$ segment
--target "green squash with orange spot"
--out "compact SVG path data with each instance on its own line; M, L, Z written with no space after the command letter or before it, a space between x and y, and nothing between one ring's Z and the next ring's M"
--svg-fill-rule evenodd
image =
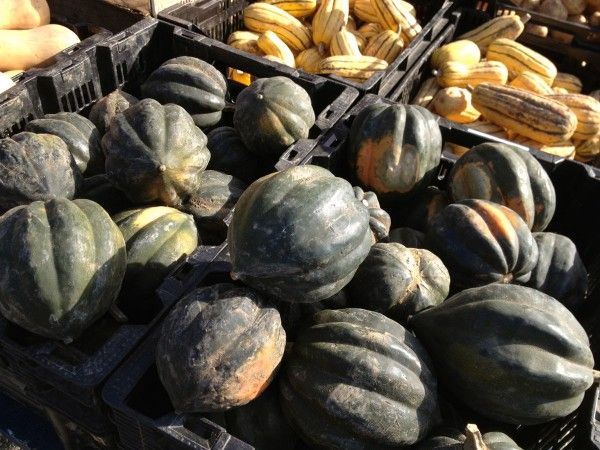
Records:
M435 118L431 113L422 107L396 104L390 105L379 103L368 106L359 113L352 124L349 140L349 159L352 173L362 186L380 195L393 196L407 196L420 190L430 183L440 162L442 147L442 136Z

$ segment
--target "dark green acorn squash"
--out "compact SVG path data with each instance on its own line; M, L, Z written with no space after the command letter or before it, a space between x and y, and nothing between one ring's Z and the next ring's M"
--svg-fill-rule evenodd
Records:
M90 121L94 123L100 134L102 137L106 132L115 116L139 101L137 98L121 90L116 90L111 93L103 97L94 104L90 111L89 116Z
M284 365L280 379L281 402L285 414L304 440L313 447L350 450L365 449L373 450L395 448L412 444L424 438L439 421L436 380L427 354L416 338L399 324L378 313L360 309L323 310L312 317L311 326L300 332Z
M465 290L445 301L440 305L413 316L409 324L434 360L440 381L458 398L478 413L498 421L525 425L545 422L572 413L581 403L584 393L592 384L594 362L587 335L575 318L561 303L543 293L523 286L495 283L486 286Z
M361 111L353 122L350 133L348 147L351 170L362 186L372 190L379 195L390 194L397 196L412 194L427 186L434 176L440 161L442 148L442 136L435 118L430 112L421 107L396 104L392 105L373 104Z
M538 256L537 245L527 225L516 212L504 206L487 201L471 199L451 204L441 211L434 220L426 235L426 247L440 257L448 269L453 283L458 287L471 287L496 282L509 283L529 273L535 266Z
M417 445L415 450L472 450L474 441L471 437L470 447L466 445L467 436L461 433L457 430L447 430L442 433L438 433L422 442ZM518 444L507 435L501 432L489 432L482 435L482 440L488 450L524 450ZM469 434L469 428L465 431Z
M164 62L159 68L155 70L141 86L141 93L144 98L152 98L164 105L171 103L181 106L190 114L198 127L207 127L217 124L221 117L221 113L225 106L225 97L227 90L227 85L224 76L214 67L208 63L197 58L188 56L180 56Z
M111 215L113 215L134 207L123 192L112 185L106 174L99 174L84 179L82 183L81 191L77 198L89 199L97 203L101 206Z
M104 172L104 156L102 150L100 141L101 137L96 127L91 121L76 113L68 112L63 112L55 114L46 114L43 118L34 120L28 123L26 127L26 131L50 134L57 136L65 142L74 159L77 166L81 173L86 173L92 175Z
M46 134L39 134L25 132L14 135L12 138L0 139L0 214L16 206L28 204L37 200L45 200L62 197L72 199L75 195L81 181L81 175L74 163L65 143L58 137Z
M226 429L232 435L251 445L257 450L275 450L294 449L300 439L284 418L279 399L279 393L276 379L270 386L257 398L246 405L231 409L225 413Z
M351 306L380 312L401 323L405 323L408 317L426 308L434 306L440 303L448 296L450 285L450 276L447 269L439 258L428 250L409 248L397 243L377 243L371 247L369 254L359 267L354 277L348 286L348 290Z
M183 205L181 209L193 216L197 224L205 244L220 244L226 239L227 231L227 225L225 221L229 216L233 208L246 188L245 184L232 176L213 170L206 170L201 174L200 186Z
M246 148L241 139L233 127L221 127L211 130L207 135L208 143L207 145L211 153L211 158L207 169L215 170L226 173L248 183L253 182L262 175L260 159Z
M45 202L36 201L26 206L14 208L0 218L0 312L10 321L35 334L68 342L79 337L86 328L108 311L119 292L127 264L125 246L122 234L106 212L97 204L88 200L51 199Z
M532 233L537 243L539 254L537 263L529 275L519 281L523 284L543 292L558 300L570 310L575 311L581 306L584 301L588 285L587 272L574 243L567 236L546 232Z
M228 240L233 270L232 275L277 301L298 302L315 302L331 297L342 289L351 279L359 265L367 255L372 242L368 208L356 198L351 185L322 167L307 165L294 167L264 177L251 184L242 195L236 206L228 232Z
M448 194L444 191L434 186L428 186L426 189L414 197L407 207L403 209L405 216L404 225L419 231L426 232L434 218L447 206L451 203Z
M304 89L286 77L279 76L275 77L258 79L240 93L237 98L233 121L235 127L246 147L255 154L266 157L279 157L285 149L300 139L309 137L310 128L315 124L315 116L312 106L310 97Z
M356 198L368 207L370 218L369 224L374 238L374 243L382 240L386 240L388 237L391 225L391 219L388 213L381 208L379 201L375 193L371 192L366 192L359 187L354 187Z
M277 310L251 289L230 284L218 284L194 290L177 303L165 320L157 346L156 361L159 376L171 399L176 411L181 413L214 412L223 411L249 403L264 391L272 379L284 353L286 338Z
M123 285L121 298L126 302L131 298L142 299L153 296L155 291L168 273L172 265L179 260L182 256L191 254L199 244L197 231L193 218L189 215L169 207L158 206L141 209L137 209L125 211L114 216L114 221L119 227L124 237L127 250L127 269Z
M554 188L548 175L539 162L529 153L520 149L497 143L483 143L474 147L459 158L452 168L449 177L449 190L455 202L465 199L479 199L488 200L509 207L519 214L533 231L541 231L546 228L553 216L556 205L556 197Z
M180 106L172 104L163 106L151 99L145 99L135 104L114 119L109 129L102 139L102 143L106 156L106 172L113 184L124 192L134 204L143 204L157 202L170 206L179 206L200 187L201 175L207 165L211 155L206 146L206 137L202 131L196 127L191 117Z
M399 227L391 230L389 234L389 241L392 242L398 243L410 248L424 248L425 234L421 232L408 227Z

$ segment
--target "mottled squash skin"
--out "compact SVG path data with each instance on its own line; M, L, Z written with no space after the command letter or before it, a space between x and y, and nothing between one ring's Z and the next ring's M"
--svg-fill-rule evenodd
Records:
M255 81L238 95L233 121L235 127L246 147L259 156L272 158L281 156L285 149L300 139L309 137L310 128L315 124L315 116L312 106L310 97L304 89L286 77L279 76L270 78L263 78Z
M65 142L79 170L83 173L91 175L104 172L104 157L100 142L101 136L93 123L84 117L76 113L65 112L54 114L46 114L43 118L34 120L28 123L26 127L26 131L50 134L57 136Z
M518 281L525 285L545 293L556 299L572 311L577 311L584 301L588 286L588 278L586 269L582 262L575 245L568 237L553 233L545 232L533 233L539 252L537 263L529 275Z
M381 208L379 201L375 193L371 192L366 192L359 187L354 186L354 191L357 199L367 206L369 210L370 219L369 222L370 227L373 234L374 242L378 242L387 239L388 237L391 225L391 219L388 213Z
M72 159L65 143L58 137L46 134L39 134L25 132L14 135L12 138L0 139L0 214L16 206L25 205L37 200L45 200L61 197L71 199L75 196L81 181L81 175Z
M322 167L308 165L290 168L264 177L251 184L241 196L236 206L228 232L228 241L233 270L231 275L277 301L298 302L315 302L331 297L342 289L351 279L359 265L367 255L373 239L369 224L370 218L368 208L357 199L350 184Z
M406 323L408 317L426 308L434 306L442 302L448 296L450 285L450 274L440 259L428 250L409 248L397 243L376 243L371 249L368 256L359 267L354 277L348 286L351 306L380 312L401 323Z
M412 444L424 438L439 421L437 385L428 356L416 338L400 325L378 313L360 309L323 310L314 315L309 327L300 332L284 365L280 379L281 400L284 413L310 447L347 450L396 448Z
M202 131L196 127L191 117L180 106L172 104L163 106L151 99L145 99L135 104L114 119L108 131L102 139L102 145L106 155L106 172L112 183L124 192L134 204L160 203L169 206L179 206L194 192L199 188L201 176L210 158L210 153L206 147L206 137Z
M434 116L427 110L418 106L373 104L361 111L355 119L351 128L348 147L351 172L358 180L362 186L375 192L378 196L385 195L397 197L414 194L429 184L440 161L442 146L442 136Z
M478 413L498 421L517 424L532 424L541 423L565 416L579 407L585 392L593 382L592 370L594 361L586 332L571 313L559 302L543 293L526 287L495 283L486 286L465 290L445 301L440 305L413 316L409 324L434 361L441 382L458 398Z
M405 211L405 225L416 230L424 232L428 229L431 223L438 213L451 203L450 199L447 193L434 186L430 186L414 197L409 206Z
M193 218L189 215L169 207L158 206L149 208L124 211L114 216L114 221L119 227L124 237L127 250L127 269L123 285L123 300L127 301L131 298L143 299L152 296L170 270L172 265L185 255L191 254L198 245L198 235Z
M556 197L554 188L548 175L539 162L529 152L503 144L493 143L484 143L474 147L458 159L451 171L449 177L449 190L454 201L472 198L487 200L509 207L519 214L533 231L541 231L545 229L554 215L556 204Z
M225 106L225 97L227 90L227 85L224 76L214 67L208 63L197 58L188 56L180 56L164 62L159 68L155 70L141 86L141 93L144 98L152 98L164 105L172 103L183 107L192 117L197 127L207 127L217 124L221 118L222 112Z
M398 243L410 248L424 248L425 234L420 231L407 227L399 227L391 230L389 236L389 241L392 242Z
M443 434L437 434L433 437L427 439L416 446L415 450L463 450L466 436L456 430L449 430ZM483 440L489 450L524 450L507 435L501 432L489 432L482 434Z
M113 119L120 113L139 101L137 98L121 90L116 90L98 100L91 109L89 115L89 120L94 123L100 134L102 136L106 133Z
M211 153L211 158L207 169L219 171L233 176L247 183L251 183L264 174L261 165L260 159L246 148L240 137L234 128L230 127L221 127L211 130L207 135L208 143L207 145Z
M483 200L464 200L445 207L435 218L426 235L425 245L441 259L449 270L453 286L465 288L497 282L508 283L529 273L535 266L538 256L537 245L527 225L516 212L504 206Z
M119 293L127 262L123 236L108 214L97 204L88 200L53 199L45 202L37 201L25 206L14 208L0 218L0 311L4 317L31 332L46 337L68 342L79 337L86 328L106 313Z
M299 439L297 435L286 421L280 405L277 382L275 379L270 386L257 398L246 405L231 409L225 413L226 428L229 433L256 448L262 450L272 450L295 449Z
M249 403L264 391L272 379L284 353L286 338L277 310L266 302L254 290L229 284L219 284L194 290L177 303L164 322L156 353L156 362L159 376L169 395L176 411L180 413L215 412L223 411Z

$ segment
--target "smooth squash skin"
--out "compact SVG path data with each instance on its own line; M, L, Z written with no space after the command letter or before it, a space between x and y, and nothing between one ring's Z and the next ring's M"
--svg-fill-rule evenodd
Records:
M448 295L450 287L450 276L447 269L439 258L428 250L409 248L397 243L376 243L371 248L368 256L359 267L348 287L350 306L376 311L381 313L401 323L406 323L408 317L426 308L434 306L442 302Z
M91 121L76 113L68 112L63 112L54 114L46 114L43 118L34 120L27 124L26 130L31 132L51 134L59 137L65 142L81 173L92 175L104 172L104 155L101 146L101 136L96 127Z
M369 224L370 217L367 206L358 200L350 184L322 167L307 165L294 167L264 177L251 184L241 196L236 206L228 232L228 241L234 277L277 301L296 302L316 302L331 297L342 289L351 279L359 265L367 255L373 239Z
M235 127L246 147L256 155L270 158L279 157L285 149L300 139L309 137L310 128L315 124L315 114L313 110L310 96L304 89L286 77L280 76L269 78L263 78L255 81L238 95L233 121Z
M441 382L456 396L468 406L482 415L501 422L527 425L546 422L570 414L582 403L584 392L592 385L594 361L586 332L572 314L558 301L537 290L516 285L495 283L486 286L464 290L439 305L413 316L409 324L432 358Z
M424 248L425 234L422 232L409 227L399 227L391 230L389 236L389 241L391 242L398 243L410 248Z
M518 280L523 284L552 296L572 311L577 311L584 302L588 286L588 275L574 243L567 236L546 232L533 233L539 252L537 263L528 277Z
M105 134L116 115L124 111L139 101L137 98L121 90L116 90L111 93L103 97L94 104L89 113L89 120L94 123L101 136Z
M60 197L73 199L80 185L81 175L74 162L64 141L54 135L23 132L8 138L0 140L0 214L16 206L25 205L38 200L43 201Z
M550 178L539 162L529 152L502 144L494 143L484 143L476 146L462 155L454 165L449 176L449 190L454 201L472 198L487 200L506 206L518 213L533 231L541 231L545 229L554 215L556 204L556 194Z
M179 206L199 188L201 176L210 158L210 153L206 146L207 139L203 132L197 127L189 114L180 106L173 104L163 105L152 99L144 99L127 109L113 120L108 131L101 140L106 158L106 173L113 184L124 192L134 204L160 203L169 206Z
M159 376L169 395L177 413L220 412L249 403L261 394L269 384L283 356L286 338L277 310L251 289L224 283L194 290L177 303L165 320L157 346L156 361Z
M433 115L425 109L417 106L375 104L369 106L359 113L352 125L349 139L348 152L351 171L363 187L373 191L378 195L406 196L413 194L429 184L440 161L442 146L441 133Z
M223 172L239 179L247 183L251 183L261 176L265 174L261 167L261 159L247 149L236 130L232 127L225 126L216 128L207 133L207 137L208 141L207 146L211 153L211 158L209 162L208 169Z
M0 218L0 311L5 318L31 332L42 336L67 342L77 339L89 326L107 312L119 293L127 262L124 239L119 229L106 212L97 204L88 200L51 199L45 202L36 201L28 205L14 208Z
M437 384L428 355L414 335L397 323L378 313L361 309L324 310L315 314L307 327L300 332L283 367L279 385L284 413L303 439L313 448L343 449L348 450L369 449L374 450L404 447L423 439L439 421Z
M68 28L53 23L29 30L0 30L0 71L19 70L27 70L36 67L43 67L52 63L56 54L80 42L78 36Z
M529 273L535 266L538 256L538 247L527 225L516 212L506 207L489 201L472 199L454 203L443 209L432 223L426 235L425 243L426 247L440 257L450 272L453 285L460 288L473 287L495 282L508 283Z
M188 56L180 56L164 62L159 68L155 70L141 86L141 90L143 98L152 98L163 104L174 103L184 108L192 117L198 127L207 127L219 123L225 104L225 97L227 90L227 85L224 76L214 67L208 63L197 58Z
M50 23L50 10L46 0L3 0L1 5L0 16L0 30L20 30L36 28Z

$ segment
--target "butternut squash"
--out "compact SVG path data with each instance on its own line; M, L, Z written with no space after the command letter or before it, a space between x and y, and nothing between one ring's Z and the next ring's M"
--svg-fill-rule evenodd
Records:
M432 101L434 111L439 115L454 122L464 124L474 122L480 117L480 113L472 105L471 100L471 93L466 89L455 87L450 87L441 90L436 94Z
M0 30L0 71L19 70L26 70L35 67L42 67L51 63L54 56L65 49L80 42L78 36L67 28L60 25L52 24L29 30Z
M17 30L30 29L46 25L50 23L50 11L46 0L3 0L0 3L0 29Z
M0 73L0 93L2 93L10 88L15 85L15 84L10 77L5 74L1 72Z

